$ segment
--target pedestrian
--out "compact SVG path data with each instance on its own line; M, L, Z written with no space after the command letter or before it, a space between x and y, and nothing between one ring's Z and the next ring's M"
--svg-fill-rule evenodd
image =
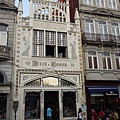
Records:
M98 114L97 113L94 109L90 110L92 111L92 120L98 120Z
M99 114L101 120L105 120L105 114L103 110L101 109L100 113Z
M82 120L83 113L82 112L81 108L79 108L78 115L78 120Z
M52 111L50 107L50 104L49 107L47 109L47 120L52 120Z

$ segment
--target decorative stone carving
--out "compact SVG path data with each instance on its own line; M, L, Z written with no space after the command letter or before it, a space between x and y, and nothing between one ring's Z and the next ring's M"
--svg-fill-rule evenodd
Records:
M25 36L23 36L23 43L22 48L23 46L22 51L23 49L22 53L22 56L29 56L30 45L29 41L29 37Z

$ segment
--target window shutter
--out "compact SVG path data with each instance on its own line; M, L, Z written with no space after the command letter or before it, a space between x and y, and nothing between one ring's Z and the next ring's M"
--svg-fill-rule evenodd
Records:
M43 31L34 31L33 45L33 55L36 56L43 56L43 48L45 47L43 47L44 33Z
M2 32L4 31L0 32L0 45L7 46L7 32Z

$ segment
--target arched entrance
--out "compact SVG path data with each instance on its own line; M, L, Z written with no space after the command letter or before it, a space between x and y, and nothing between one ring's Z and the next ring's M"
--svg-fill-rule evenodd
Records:
M76 85L73 83L63 79L59 79L54 77L48 77L44 78L40 78L36 80L30 82L24 85L28 90L29 87L29 91L26 92L25 101L25 119L33 119L38 120L42 119L47 120L47 109L50 104L52 111L52 120L60 120L60 116L62 116L65 118L72 117L76 117L76 99L77 99L76 95L77 95L75 90L76 86L75 88ZM34 90L37 88L38 91ZM31 87L31 91L30 89Z

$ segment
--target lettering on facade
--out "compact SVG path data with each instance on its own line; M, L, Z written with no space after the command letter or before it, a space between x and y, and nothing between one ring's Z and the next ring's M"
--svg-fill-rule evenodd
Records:
M44 66L57 67L67 67L67 63L62 63L53 61L50 63L44 62L32 61L32 66Z

